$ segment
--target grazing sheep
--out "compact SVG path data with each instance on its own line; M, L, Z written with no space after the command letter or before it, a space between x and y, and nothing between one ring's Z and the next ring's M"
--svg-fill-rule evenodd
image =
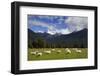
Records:
M83 51L80 50L76 50L77 53L81 53Z
M58 50L57 53L61 53L61 50Z
M42 54L43 53L39 52L38 51L37 56L42 56Z
M29 52L33 55L36 55L37 53L37 51L33 51L35 52Z
M67 47L65 50L69 50Z
M66 51L66 54L70 54L71 52L72 51L68 49L64 51Z
M52 49L52 51L55 51L55 49Z
M77 48L73 48L73 50L79 50Z
M52 52L50 51L44 51L44 53L49 54Z

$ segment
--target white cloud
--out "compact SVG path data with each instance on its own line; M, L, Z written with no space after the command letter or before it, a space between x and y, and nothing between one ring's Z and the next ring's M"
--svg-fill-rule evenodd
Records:
M71 33L67 27L66 29L62 29L61 32L63 34L67 34Z
M38 31L34 31L38 33L44 33L44 31L40 31L40 30L37 32Z
M47 23L37 20L29 20L29 24L32 26L37 26L46 27L48 29L47 33L52 34L52 35L58 33L64 34L68 34L72 32L81 30L85 28L87 28L88 22L87 24L88 18L86 17L68 17L65 21L66 25L67 23L67 28L61 29L57 29L55 25L56 24L51 24ZM44 31L39 30L38 32L39 32L43 33ZM49 18L51 17L46 16ZM41 16L40 16L41 18L43 17ZM63 18L59 19L62 20L62 19Z
M36 20L30 20L29 23L30 24L33 26L39 26L48 28L50 30L54 30L55 28L55 27L50 25L50 24Z
M61 30L57 29L50 31L49 29L48 32L49 33L53 35L57 33L64 34L68 34L72 32L68 31L70 30L66 28L64 29L59 29Z
M48 33L52 35L57 34L55 33L67 34L71 33L68 28L63 29L59 29L55 28L55 25L51 25L47 23L36 20L29 20L29 24L31 24L31 26L39 26L48 28L47 34ZM38 31L39 32L44 33L44 31ZM36 32L37 32L37 31L36 31Z
M55 31L51 31L49 30L46 32L52 35L56 34L55 33Z
M88 18L86 17L68 17L65 21L66 24L68 25L67 28L61 29L57 29L55 28L51 30L48 29L48 33L53 34L57 33L66 34L72 33L72 32L81 30L85 28L87 28L88 22ZM62 20L62 19L61 18L61 20Z
M87 24L88 26L88 18L86 17L67 17L69 18L65 20L65 24L66 22L68 24L68 28L71 32L76 31L78 31L88 27Z
M41 18L39 19L44 19L44 18L52 21L55 17L56 19L56 16L50 16L50 15L48 16L44 15L46 16L41 15L37 17Z

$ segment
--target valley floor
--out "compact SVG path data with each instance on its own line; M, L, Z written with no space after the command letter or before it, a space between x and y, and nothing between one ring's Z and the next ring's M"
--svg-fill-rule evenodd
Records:
M76 49L81 50L81 52L77 52L75 49L77 48L68 48L70 51L70 53L66 53L66 48L41 48L35 49L37 48L30 49L29 47L28 52L28 61L41 60L51 60L64 59L81 59L88 58L88 48L78 48ZM45 51L49 51L50 53L47 52L46 54ZM38 55L36 54L40 53L40 55ZM33 53L38 52L35 54Z

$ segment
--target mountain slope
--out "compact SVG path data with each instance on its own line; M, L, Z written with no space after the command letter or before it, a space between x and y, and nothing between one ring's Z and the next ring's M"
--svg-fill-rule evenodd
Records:
M69 48L73 47L77 48L75 47L80 48L81 47L82 48L86 48L88 43L87 42L87 38L88 40L87 35L87 31L89 30L85 29L81 30L82 31L75 32L65 35L51 35L47 33L36 33L29 29L28 30L28 45L31 41L31 45L33 41L34 43L34 39L35 40L39 38L41 38L45 40L45 41L49 46L50 47L69 47Z

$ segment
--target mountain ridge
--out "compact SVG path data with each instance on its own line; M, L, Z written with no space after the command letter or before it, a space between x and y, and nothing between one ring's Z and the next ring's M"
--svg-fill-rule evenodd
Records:
M29 42L29 41L34 42L34 40L38 39L36 38L41 38L45 40L47 43L48 44L55 46L57 45L58 48L59 46L66 47L78 47L76 48L80 47L78 48L83 47L81 48L87 47L87 43L88 45L87 41L88 37L87 39L88 35L87 37L88 33L87 34L88 30L89 29L85 29L75 32L73 32L69 34L64 35L66 34L57 35L55 34L56 35L51 35L47 33L36 33L33 31L29 29L28 30L28 44Z

